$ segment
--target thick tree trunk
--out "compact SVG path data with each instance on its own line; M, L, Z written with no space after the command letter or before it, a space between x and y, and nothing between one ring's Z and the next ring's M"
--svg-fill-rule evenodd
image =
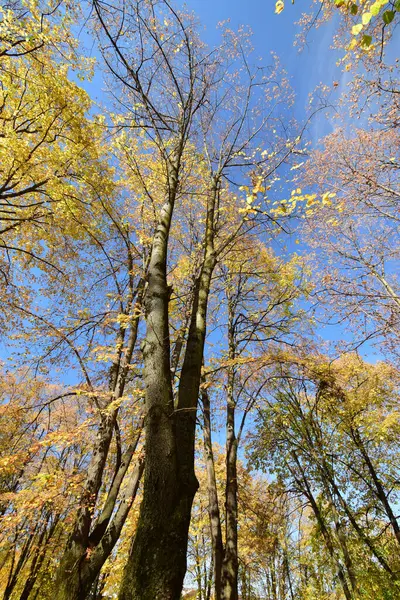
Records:
M120 600L142 599L147 600L179 600L186 568L186 548L191 506L197 486L194 481L192 488L185 487L179 473L172 416L159 407L152 409L147 418L146 435L146 468L143 499L140 511L140 516L132 550L124 574L120 594Z
M123 577L119 600L180 600L187 565L186 558L192 502L198 486L194 470L194 456L196 416L206 329L206 314L212 273L215 265L214 241L214 208L217 189L213 193L208 207L203 266L196 287L191 319L179 386L177 406L174 407L171 379L170 346L168 314L169 291L166 279L166 264L169 232L176 193L179 165L170 172L169 201L164 205L155 237L149 269L149 279L146 297L146 337L143 349L145 368L146 396L146 459L144 491L136 535Z
M148 274L148 286L145 302L147 331L143 345L144 373L146 388L146 452L144 489L138 524L132 549L124 573L120 593L120 600L141 598L150 600L179 599L180 587L186 568L186 546L182 544L188 525L185 518L185 495L181 489L178 469L173 398L170 364L170 346L168 312L169 292L166 277L166 267L169 232L177 189L179 168L170 169L170 188L168 200L163 206L153 245Z

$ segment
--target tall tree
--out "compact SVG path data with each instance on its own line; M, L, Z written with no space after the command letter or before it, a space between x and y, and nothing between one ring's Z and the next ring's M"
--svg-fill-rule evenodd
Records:
M271 152L271 162L267 165L268 150L260 149L260 139L275 108L266 109L259 102L278 93L275 81L249 69L245 55L246 40L226 31L225 49L210 52L198 41L191 18L176 11L168 1L148 2L139 1L115 6L98 2L94 4L103 56L109 71L124 98L126 128L140 127L149 141L161 167L162 195L155 197L147 190L147 196L155 211L155 228L149 261L145 299L146 336L143 343L144 375L146 390L146 447L144 493L137 530L120 592L120 598L179 598L186 568L186 553L191 506L198 485L194 472L194 448L197 405L206 332L208 302L213 272L218 258L241 232L252 226L249 217L251 205L257 195L249 195L248 208L228 226L226 212L230 201L235 205L239 200L228 192L228 183L236 167L239 177L255 163L261 171L261 179L267 178L290 153L292 145L286 143ZM204 182L200 192L204 200L198 244L203 250L196 274L188 327L176 391L171 378L171 354L169 305L171 293L167 278L172 236L184 198L182 193L188 165L183 158L190 144L204 168ZM235 70L235 62L240 57L243 72Z
M259 241L248 237L238 241L220 267L220 282L225 295L224 301L227 323L224 335L228 346L221 363L210 366L210 370L219 373L217 389L222 388L219 394L224 405L226 434L226 458L225 501L223 510L219 507L212 444L210 399L212 375L208 381L206 368L202 396L204 422L203 431L209 491L209 511L213 550L213 558L215 597L233 600L238 597L239 573L238 544L238 502L237 471L238 447L244 435L246 421L257 403L259 393L266 383L260 373L266 365L265 356L271 342L291 343L295 336L294 326L299 317L294 310L294 303L303 290L300 264L297 258L287 263L278 259ZM225 536L222 532L222 520L225 524Z

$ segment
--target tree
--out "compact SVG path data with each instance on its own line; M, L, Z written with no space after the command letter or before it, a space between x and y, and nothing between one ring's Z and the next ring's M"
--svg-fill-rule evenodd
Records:
M99 136L94 123L90 122L86 117L92 103L88 96L69 76L69 71L74 69L80 77L88 72L88 65L77 57L73 47L77 45L69 30L73 16L51 7L30 4L24 8L15 3L15 7L6 7L1 25L0 35L5 44L1 61L0 74L2 94L1 107L1 170L0 193L3 248L7 239L12 239L28 223L41 235L46 235L42 228L52 216L62 217L66 204L79 206L83 204L80 194L81 188L87 194L92 170L100 168L98 145Z
M339 33L346 36L347 42L345 46L346 50L369 54L376 52L382 56L385 45L390 38L393 30L398 22L400 7L399 3L395 1L379 0L366 4L342 0L331 0L320 5L314 0L309 8L303 15L299 23L302 27L301 38L305 38L311 29L319 26L329 20L337 19ZM275 11L278 15L284 10L285 6L284 0L276 0Z
M270 402L260 422L268 425L269 435L264 437L267 453L263 455L291 488L303 496L311 508L326 549L335 568L346 599L356 598L363 588L372 598L378 588L382 593L395 594L398 586L398 564L396 551L398 523L393 511L397 495L397 477L392 470L393 453L398 450L389 441L399 424L391 403L395 402L398 374L388 365L367 365L354 355L330 364L320 359L315 360L303 359L293 371L285 369L286 383L277 394L275 402ZM378 462L388 460L391 466L378 473ZM366 563L373 576L369 584L365 579ZM360 547L363 555L362 563L359 558Z
M291 578L288 551L290 522L288 498L279 484L270 484L258 474L253 473L239 458L237 464L237 511L239 580L238 585L239 594L245 600L268 596L282 600L290 597L290 586L295 585L295 581L291 582ZM205 461L198 460L196 473L201 484L194 500L188 556L188 587L197 586L198 597L203 599L212 598L212 579L213 563L211 522L208 517L209 490L207 456ZM223 499L225 495L226 478L225 451L214 444L213 451L215 470L216 491L219 498ZM226 519L222 516L222 526Z
M140 2L121 5L94 4L103 56L115 84L120 87L126 109L124 124L127 129L140 126L161 166L162 196L154 197L148 189L146 194L155 211L155 230L150 253L145 300L146 335L143 343L144 375L146 390L146 447L144 493L137 531L121 588L120 598L179 598L186 566L186 550L191 507L197 484L194 472L194 449L196 414L206 331L207 310L213 272L219 257L242 231L251 227L251 205L257 194L250 196L244 214L225 229L227 208L238 201L229 191L228 183L236 167L239 176L257 164L261 181L268 178L291 152L292 144L287 142L273 152L269 165L259 140L273 116L255 101L277 94L278 89L274 81L252 73L245 58L244 41L230 32L225 33L228 51L208 52L198 40L190 19L174 10L168 2ZM182 200L182 186L187 174L184 156L190 144L203 168L205 175L200 193L204 199L198 243L203 252L195 277L188 329L176 392L172 385L169 304L171 292L167 278L171 237ZM243 72L234 72L232 65L236 56L242 58ZM252 113L259 121L251 125Z
M199 38L195 16L176 9L169 0L96 0L82 9L75 4L14 1L0 9L0 227L1 313L5 360L0 376L0 591L5 600L102 600L119 594L120 600L179 600L185 579L202 600L256 600L344 600L395 599L399 588L398 453L398 371L388 361L371 364L337 346L334 356L312 332L313 318L343 323L348 327L345 350L358 349L371 338L387 356L397 357L399 296L396 272L398 221L398 92L394 65L385 65L383 49L394 31L399 11L396 4L323 5L323 17L343 11L337 44L346 45L344 62L352 77L343 103L358 126L343 123L314 149L305 149L302 140L306 127L299 128L291 116L293 96L276 56L270 66L252 65L251 35L244 27L235 33L224 24L219 45L209 49ZM107 84L106 107L95 105L77 81L90 79L93 66ZM97 47L98 62L81 58L82 47L72 34L82 16ZM213 427L225 428L224 450L215 447ZM294 228L302 257L285 247ZM254 464L268 473L267 479L252 471ZM289 179L296 187L286 197ZM295 164L296 152L306 163Z
M258 400L258 396L266 382L261 373L265 373L267 362L265 358L270 342L290 343L295 335L294 326L300 315L293 310L295 301L302 293L305 287L301 281L301 265L297 258L285 263L274 256L262 243L245 237L238 242L220 266L220 278L223 291L227 322L224 335L228 347L222 361L210 367L210 378L206 373L202 393L202 400L204 419L203 431L209 493L209 511L213 548L215 598L234 599L238 597L239 574L238 543L238 515L237 458L239 445L243 437L247 418L251 414ZM218 372L217 389L225 408L226 448L225 500L223 511L219 506L214 467L211 433L210 393L213 386L213 371ZM222 521L225 521L225 537L222 533Z
M64 528L68 527L68 516L76 500L82 481L82 467L87 446L84 437L84 430L79 422L79 402L61 405L50 411L52 400L60 389L37 378L29 378L25 371L12 375L2 372L1 451L1 506L0 510L2 527L1 552L2 591L4 598L16 597L27 599L37 583L41 587L48 567L47 563L58 554L60 545L66 540Z
M315 292L331 322L344 322L357 332L357 338L350 343L357 345L366 340L374 339L391 353L396 354L398 350L400 303L397 277L394 266L398 259L397 244L399 225L397 213L398 199L398 131L396 127L368 131L356 130L350 138L341 129L324 139L323 149L313 151L302 182L317 192L317 196L308 201L306 209L306 224L310 243L318 249L315 256L317 264L321 270Z

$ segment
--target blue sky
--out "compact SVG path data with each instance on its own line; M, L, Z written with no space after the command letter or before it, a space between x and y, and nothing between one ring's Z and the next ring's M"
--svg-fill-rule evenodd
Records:
M296 0L295 5L288 2L284 11L279 15L275 14L275 0L188 0L184 2L176 0L175 4L184 7L198 18L200 37L212 47L220 42L220 30L217 23L229 20L229 26L234 30L243 25L250 27L253 33L254 59L261 58L264 65L269 65L272 51L278 55L282 66L288 73L291 84L296 93L295 117L301 122L305 117L309 94L321 83L332 87L333 97L338 98L349 77L337 67L336 62L340 56L339 52L331 48L333 35L337 24L333 18L321 27L312 29L307 39L309 44L301 50L293 44L300 29L296 23L308 5ZM326 115L321 116L311 124L311 135L314 142L332 130ZM83 84L94 99L101 101L103 85L100 74L95 74L94 81ZM81 33L87 54L95 53L92 40ZM333 81L339 82L339 87L333 90Z
M275 14L275 0L186 0L185 6L196 14L204 28L202 38L211 45L217 43L219 38L217 24L228 19L233 30L242 25L249 26L253 33L254 57L261 57L265 65L269 63L271 51L278 55L284 69L288 72L292 86L296 93L295 116L301 121L305 117L309 94L321 83L333 88L333 82L337 80L340 84L335 93L336 98L348 79L335 64L341 54L331 48L333 35L337 24L334 18L318 29L313 28L308 38L308 44L301 50L293 44L300 29L296 22L300 19L302 12L308 8L308 3L297 1L293 4L287 2L285 9L280 15ZM315 141L331 130L328 120L324 117L315 120L312 126L312 136Z
M305 7L304 2L297 2L293 5L288 3L285 9L279 16L274 13L274 0L187 0L185 5L196 14L201 22L205 26L204 37L210 44L218 40L216 29L218 22L229 19L231 25L234 29L241 25L248 25L252 29L254 36L253 40L256 54L267 60L271 51L276 52L280 57L284 66L293 77L293 84L300 96L306 97L313 87L323 78L326 83L332 83L335 69L335 52L328 52L335 26L333 21L319 29L314 29L311 33L308 46L301 52L293 45L296 35L299 31L299 27L295 24Z

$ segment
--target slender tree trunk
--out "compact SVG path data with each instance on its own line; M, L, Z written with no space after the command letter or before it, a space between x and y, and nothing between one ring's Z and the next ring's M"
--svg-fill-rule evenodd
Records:
M327 480L323 477L323 485L326 497L330 500L330 506L332 511L336 534L343 557L346 570L353 594L357 597L358 592L358 588L352 560L348 549L346 537L343 530L338 512L331 489L328 484Z
M244 565L242 570L241 577L241 594L242 600L247 600L248 596L247 581L247 570L245 566Z
M331 465L325 460L323 452L321 452L321 461L317 461L316 466L320 473L321 480L326 490L329 483L329 494L332 499L332 503L334 506L333 497L336 497L355 531L360 538L370 550L377 560L387 573L389 573L394 580L398 580L399 577L397 573L393 571L386 559L380 550L366 533L358 523L352 511L337 485ZM321 433L319 428L312 424L313 431L323 449ZM312 436L306 428L307 435L307 439L311 449L314 450L314 444ZM305 478L303 473L303 478Z
M69 578L70 584L70 588L65 585L61 588L62 598L70 600L87 600L90 590L106 560L114 547L119 538L123 526L136 495L142 475L144 467L144 461L143 456L141 456L120 499L119 505L100 540L96 546L83 556L79 556L79 568L75 568L72 572L74 576Z
M271 573L272 593L272 600L278 600L277 589L276 565L275 561L275 557L273 554L271 557Z
M101 420L88 469L82 497L71 535L68 540L66 550L61 560L56 575L53 594L55 600L86 600L86 595L97 574L93 572L93 565L98 564L100 569L107 558L108 554L99 559L98 553L96 563L91 560L93 549L99 546L101 553L113 550L109 543L111 538L116 543L115 533L121 530L134 496L125 505L123 513L119 513L119 522L112 524L113 532L104 543L99 544L109 525L123 480L129 467L134 452L139 441L142 423L139 424L139 431L124 455L122 464L118 465L104 506L96 523L93 525L93 513L102 483L104 470L107 462L110 446L117 421L118 409L109 407L112 401L121 398L124 392L127 377L138 335L139 321L145 286L145 282L142 278L135 288L132 281L126 309L127 314L133 316L128 336L122 353L122 345L125 340L126 330L122 329L118 332L117 339L120 350L116 359L110 370L110 394L108 402L101 412ZM128 253L128 269L132 271L132 256Z
M284 559L285 567L288 583L290 594L290 600L294 600L293 584L292 583L291 570L289 562L288 553L286 549L284 551Z
M337 535L342 552L346 569L353 593L357 596L358 591L358 587L352 560L348 549L346 537L344 534L336 508L332 502L332 506L336 533Z
M222 600L238 600L238 532L237 479L237 441L235 431L235 410L236 406L234 396L235 374L235 367L231 365L228 369L226 423L226 478L225 501L225 523L226 527L225 548L222 570ZM228 360L234 360L236 356L234 334L234 310L230 299L228 305Z
M196 546L196 576L198 591L197 600L204 600L203 597L203 582L201 564L201 559L199 555L198 549Z
M228 422L227 450L226 465L226 538L225 549L222 572L222 596L223 600L237 600L238 596L238 545L237 522L238 509L237 506L237 445L234 430L234 425L231 417Z
M221 585L222 567L224 551L222 537L222 532L217 490L211 432L210 403L208 392L205 388L202 392L202 400L204 415L204 426L203 431L207 478L207 482L209 502L208 508L210 523L211 536L213 556L213 568L214 584L215 600L221 600Z
M29 574L25 581L25 583L21 593L20 592L19 600L28 600L29 597L33 589L42 565L46 556L47 545L52 537L59 522L59 518L57 515L54 519L48 532L46 530L46 526L43 530L38 541L36 549L30 565Z
M16 551L16 547L17 535L14 545L12 560L9 572L8 579L4 592L3 600L9 600L18 580L18 578L30 556L30 551L36 535L38 524L36 524L34 531L32 531L25 541L21 549L17 563L15 565Z
M205 584L205 600L211 600L212 589L213 577L213 557L211 557L210 565L208 567L207 565L207 561L204 561Z
M398 575L392 569L379 549L375 545L367 534L366 534L358 523L336 483L330 471L329 467L326 464L322 474L330 484L335 495L338 499L345 513L358 536L371 551L384 570L390 574L393 579L398 580Z
M331 534L327 526L312 492L304 473L296 453L292 450L292 455L301 473L302 481L297 480L309 501L322 535L324 539L327 550L337 569L337 574L343 590L346 600L353 600L353 596L349 588L343 567L335 549Z
M391 525L398 544L400 544L400 529L398 521L392 509L387 497L386 493L375 468L363 442L360 433L356 430L352 430L352 435L355 442L362 455L375 486L376 494L384 509Z

